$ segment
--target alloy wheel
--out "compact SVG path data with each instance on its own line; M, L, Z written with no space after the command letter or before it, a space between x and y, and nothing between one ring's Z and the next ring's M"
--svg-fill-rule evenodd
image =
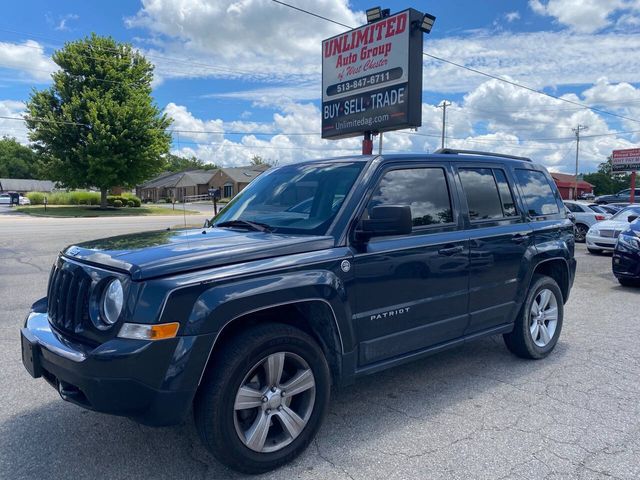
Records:
M313 411L315 400L315 380L313 372L306 361L300 356L290 352L279 352L271 354L257 362L248 372L237 391L234 404L234 425L240 440L251 450L262 453L274 452L280 450L295 440L306 426Z
M558 309L557 300L553 292L548 289L542 289L536 296L531 306L529 328L532 339L537 346L542 348L548 345L551 341L555 333L558 322Z

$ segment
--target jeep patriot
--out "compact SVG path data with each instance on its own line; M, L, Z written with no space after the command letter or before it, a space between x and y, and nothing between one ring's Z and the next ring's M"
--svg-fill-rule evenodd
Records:
M479 152L441 150L431 155L392 155L340 158L287 165L264 172L202 228L157 231L109 238L70 246L60 253L50 273L47 296L33 304L21 331L22 361L32 377L42 377L58 391L62 399L92 410L129 417L145 424L168 425L180 422L192 408L201 440L219 461L237 470L255 474L279 467L303 451L317 432L327 411L331 387L483 337L501 334L508 349L520 358L543 359L556 347L563 323L563 312L575 275L573 227L553 181L545 169L526 158Z

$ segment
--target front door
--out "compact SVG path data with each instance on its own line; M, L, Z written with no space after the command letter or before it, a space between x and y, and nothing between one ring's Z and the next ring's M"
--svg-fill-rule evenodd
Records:
M362 215L365 219L371 208L378 205L409 205L412 211L413 229L411 235L373 238L354 255L354 264L356 307L354 323L359 344L359 365L363 366L424 349L461 336L467 326L469 248L466 233L462 230L457 207L457 196L453 195L450 166L445 163L437 165L396 165L382 172Z

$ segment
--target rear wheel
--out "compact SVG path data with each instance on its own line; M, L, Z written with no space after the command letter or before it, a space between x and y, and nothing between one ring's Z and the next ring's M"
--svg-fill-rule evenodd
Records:
M587 232L588 232L589 228L587 225L578 223L575 227L574 233L575 241L581 243L585 242Z
M330 377L328 365L321 349L309 335L295 328L280 324L268 324L256 327L231 339L212 359L210 368L196 398L194 409L196 426L204 444L219 461L234 469L248 473L266 472L289 462L304 450L315 435L325 415L329 401Z
M511 352L523 358L536 359L541 359L547 356L555 347L561 331L563 322L563 299L562 294L555 280L548 276L536 275L532 280L525 302L515 322L513 331L503 336L506 345Z

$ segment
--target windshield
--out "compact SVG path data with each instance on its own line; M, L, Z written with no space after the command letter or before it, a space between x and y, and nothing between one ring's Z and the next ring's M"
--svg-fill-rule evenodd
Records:
M636 206L632 207L629 207L625 208L617 213L613 216L612 216L611 220L625 221L626 223L628 215L640 215L640 206Z
M214 226L226 226L226 222L235 222L227 226L243 228L238 221L253 222L258 223L277 233L292 233L325 234L329 226L336 215L362 169L365 162L333 162L284 166L262 174L230 202L213 220Z

